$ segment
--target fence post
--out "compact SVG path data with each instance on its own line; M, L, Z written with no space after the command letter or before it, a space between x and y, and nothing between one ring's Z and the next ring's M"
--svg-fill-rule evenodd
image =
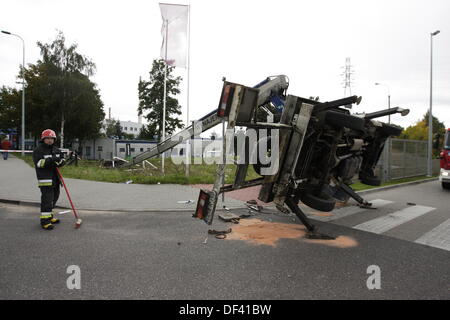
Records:
M403 140L403 170L404 168L403 173L403 178L406 177L406 142L407 144L406 140Z
M391 144L391 138L389 137L386 142L387 144L387 148L385 147L387 150L387 177L386 181L390 181L391 179L391 159L392 159L391 155L392 151Z
M381 162L381 166L380 170L381 174L381 180L383 183L388 181L387 168L388 159L387 155L387 151L386 144L383 149Z

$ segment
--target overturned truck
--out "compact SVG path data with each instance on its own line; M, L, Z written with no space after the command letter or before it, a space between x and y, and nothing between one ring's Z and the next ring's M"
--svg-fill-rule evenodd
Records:
M178 144L215 126L222 123L227 133L234 132L236 128L243 128L247 131L251 130L256 136L256 143L239 143L236 135L225 134L223 138L223 161L217 165L217 174L213 190L201 190L194 217L202 219L208 224L212 224L216 207L220 194L234 190L261 185L259 199L265 203L273 202L281 212L293 211L306 227L310 238L327 238L317 232L316 228L298 206L299 202L317 210L328 212L333 210L337 200L355 199L361 206L372 206L349 187L356 174L362 183L370 185L380 185L381 181L375 174L374 170L388 137L399 135L402 129L398 126L377 121L376 118L398 113L403 116L409 113L409 109L393 108L366 114L351 114L350 110L353 104L360 105L361 97L353 96L329 102L321 102L316 99L309 99L287 94L289 84L287 76L281 75L268 78L254 87L249 87L224 80L223 86L218 108L175 135L164 140L152 149L133 158L126 166L131 166L169 150ZM227 158L236 165L234 184L224 185L225 167ZM246 180L247 170L251 164L260 177L256 179Z

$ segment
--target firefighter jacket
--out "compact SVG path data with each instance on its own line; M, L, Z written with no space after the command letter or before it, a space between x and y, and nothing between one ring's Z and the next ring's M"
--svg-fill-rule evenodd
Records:
M35 165L36 173L39 187L48 186L52 186L57 183L58 185L60 182L56 171L56 167L64 166L65 162L64 157L60 149L53 145L48 145L43 142L40 142L37 148L33 152L33 161Z

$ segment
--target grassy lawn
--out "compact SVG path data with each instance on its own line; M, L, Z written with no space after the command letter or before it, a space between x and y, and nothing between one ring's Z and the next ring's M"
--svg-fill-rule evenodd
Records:
M359 191L376 188L381 187L398 184L409 182L422 180L427 179L431 178L430 177L424 176L417 176L419 177L414 177L397 179L384 183L381 184L381 186L370 186L363 184L359 182L352 184L351 186L355 191ZM439 176L435 175L437 176L432 176L436 178Z
M201 164L191 165L189 178L185 176L185 168L184 164L174 164L169 157L165 159L165 176L160 172L161 164L161 159L156 158L148 160L159 169L154 169L147 165L145 169L141 167L137 169L122 169L106 168L100 167L99 161L87 160L78 161L78 166L71 165L62 167L61 170L63 177L89 180L106 182L123 183L131 180L135 183L144 184L157 184L158 182L162 184L211 184L215 182L216 165ZM235 166L230 164L226 166L226 183L233 183L235 174ZM34 168L31 155L25 155L23 158L20 154L13 154L27 163ZM247 177L248 180L260 177L254 171L252 166L249 166Z
M72 165L62 167L61 172L64 177L97 181L123 183L131 180L135 183L142 184L211 184L215 182L216 165L200 164L190 166L190 177L185 177L185 166L174 164L170 158L165 160L165 175L162 175L160 169L154 169L147 165L145 169L141 167L137 169L122 169L104 168L100 166L98 161L86 160L79 161L77 166ZM380 186L385 186L426 179L426 176L415 177L393 180ZM226 183L233 183L235 172L235 166L230 164L226 166ZM375 188L358 182L350 186L356 191L360 191ZM27 163L34 168L31 155L28 154L23 157L18 153L13 154ZM261 177L255 173L253 166L249 166L247 180ZM156 158L148 160L158 168L161 168L161 159Z

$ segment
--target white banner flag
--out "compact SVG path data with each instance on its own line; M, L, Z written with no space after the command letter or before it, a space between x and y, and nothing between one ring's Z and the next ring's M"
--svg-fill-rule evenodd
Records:
M163 21L162 31L163 41L161 48L161 58L165 60L170 65L185 68L186 66L188 16L189 9L187 5L169 4L159 3Z

